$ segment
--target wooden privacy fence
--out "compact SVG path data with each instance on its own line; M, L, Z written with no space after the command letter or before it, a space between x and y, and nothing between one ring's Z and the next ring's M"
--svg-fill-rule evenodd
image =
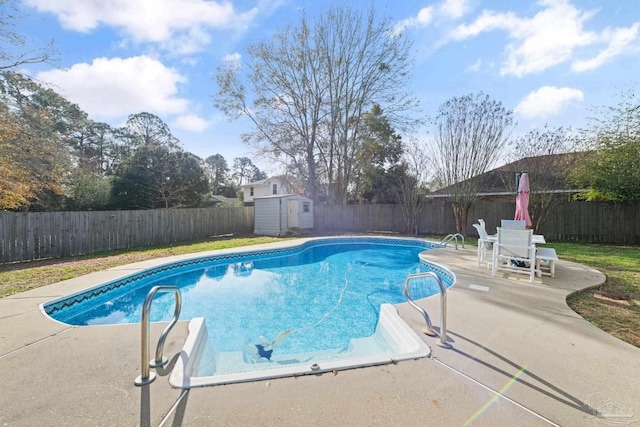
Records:
M316 232L336 233L353 232L357 233L374 232L381 232L415 234L415 230L407 230L400 205L314 205L314 228ZM455 222L450 205L443 203L428 203L418 222L418 234L425 235L444 235L455 232Z
M0 213L0 263L82 255L96 252L206 239L211 236L233 233L246 234L253 232L253 208L249 207L239 208L217 208L171 209L125 211L56 212Z
M634 244L640 244L640 203L632 204L618 204L602 202L563 202L555 204L538 231L549 241L566 241ZM407 230L403 220L401 207L397 205L364 205L326 206L316 205L314 217L316 232L322 233L351 232L385 232L413 234L415 230ZM449 203L429 202L422 213L418 225L418 235L445 235L456 232L455 220ZM472 225L479 218L484 218L489 233L494 233L501 219L512 219L515 211L515 202L481 201L471 207L466 235L478 236Z
M628 204L604 202L570 202L562 201L553 205L548 215L542 222L537 232L544 235L546 240L554 241L587 242L591 243L640 244L640 203ZM502 218L513 218L516 203L500 202L481 202L471 208L469 219L470 223L467 230L468 235L477 236L475 230L471 228L471 223L477 221L477 218L483 218L487 224L487 232L494 233Z
M216 235L253 233L254 224L254 207L234 208L169 209L136 211L13 213L0 213L0 263L75 256L103 251L200 240ZM590 202L560 202L555 205L538 231L549 241L563 241L640 244L640 204L621 204ZM382 232L413 234L416 230L406 230L400 205L315 205L314 210L314 230L316 234ZM456 231L452 210L448 203L428 202L418 222L418 235L446 235ZM482 201L471 207L466 235L477 236L471 224L481 217L486 221L488 233L494 233L502 218L513 218L516 203L488 201Z

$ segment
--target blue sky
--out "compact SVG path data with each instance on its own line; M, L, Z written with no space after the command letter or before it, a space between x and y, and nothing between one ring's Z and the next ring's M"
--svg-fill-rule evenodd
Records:
M212 97L217 91L214 78L216 68L227 55L244 54L247 44L269 38L277 28L297 23L303 8L311 19L333 4L329 1L277 0L23 0L19 5L24 16L16 30L27 36L33 46L44 44L53 38L59 54L58 69L43 63L23 70L79 105L95 120L121 126L129 114L145 111L155 114L168 124L185 149L203 158L220 153L231 163L234 157L247 156L263 169L270 171L270 165L252 156L251 149L241 142L240 135L249 125L243 122L230 122L213 107ZM366 9L371 3L381 16L388 16L413 39L415 59L413 90L420 101L423 115L434 114L439 106L449 98L482 91L514 111L518 126L515 135L543 125L580 127L585 125L592 107L616 104L622 91L638 83L640 72L640 6L636 0L552 0L530 1L451 0L433 1L363 1L343 0L335 3ZM427 129L421 129L416 137L427 138Z

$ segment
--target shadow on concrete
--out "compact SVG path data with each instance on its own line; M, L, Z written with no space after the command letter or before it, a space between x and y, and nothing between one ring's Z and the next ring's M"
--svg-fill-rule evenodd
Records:
M150 384L147 384L140 386L141 395L140 393L140 421L139 425L142 427L151 427L150 394Z
M598 411L583 402L579 399L568 393L522 366L510 360L487 347L464 336L448 330L448 335L453 335L483 350L498 359L513 367L554 392L551 392L521 377L516 377L512 373L491 364L454 347L451 350L462 356L482 365L494 371L519 384L526 386L538 392L563 404L578 410L592 416L599 416Z
M168 363L163 366L158 367L156 368L156 372L158 376L163 377L170 375L170 374L174 368L177 361L180 356L180 354L178 351L168 362Z
M182 426L185 416L188 399L190 390L186 388L181 394L176 404L171 410L174 414L173 419L172 426L179 427L177 426Z

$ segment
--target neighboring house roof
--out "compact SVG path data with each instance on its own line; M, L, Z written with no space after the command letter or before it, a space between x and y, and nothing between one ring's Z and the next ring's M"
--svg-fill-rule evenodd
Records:
M291 177L285 176L280 175L261 180L254 181L240 186L240 188L248 188L253 187L266 186L270 185L272 180L277 180L282 188L292 194L302 194L303 192L302 187L293 182Z
M268 181L272 178L266 178L268 179L259 180L250 182L246 184L240 186L241 188L248 187L253 187L263 185L268 185Z
M530 175L531 193L577 193L582 191L566 179L566 172L572 168L574 163L580 160L586 153L564 153L524 158L476 176L464 182L474 181L474 187L478 188L478 196L512 196L516 190L516 174L526 172ZM452 185L427 194L426 198L441 198L451 196Z
M246 184L239 186L242 188L251 187L255 187L263 185L269 185L271 180L276 180L282 184L286 184L287 182L288 181L284 178L286 177L278 176L273 176L275 177L270 177L265 179L253 181Z

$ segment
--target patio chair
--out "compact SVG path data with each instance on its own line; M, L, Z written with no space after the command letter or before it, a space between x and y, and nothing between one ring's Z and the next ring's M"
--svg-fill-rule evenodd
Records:
M522 230L526 228L526 224L524 220L507 220L503 219L502 221L501 219L501 227L507 229L517 229Z
M532 241L532 237L533 231L529 229L521 230L511 229L499 227L497 230L497 240L493 247L492 275L495 276L498 270L503 270L511 272L529 274L530 278L530 282L533 282L536 271L536 248Z
M486 261L486 251L492 249L492 243L488 240L488 235L484 226L484 221L480 220L478 221L483 221L479 224L473 224L473 227L476 228L479 237L478 242L477 265L479 267L484 264L488 267L490 263Z

